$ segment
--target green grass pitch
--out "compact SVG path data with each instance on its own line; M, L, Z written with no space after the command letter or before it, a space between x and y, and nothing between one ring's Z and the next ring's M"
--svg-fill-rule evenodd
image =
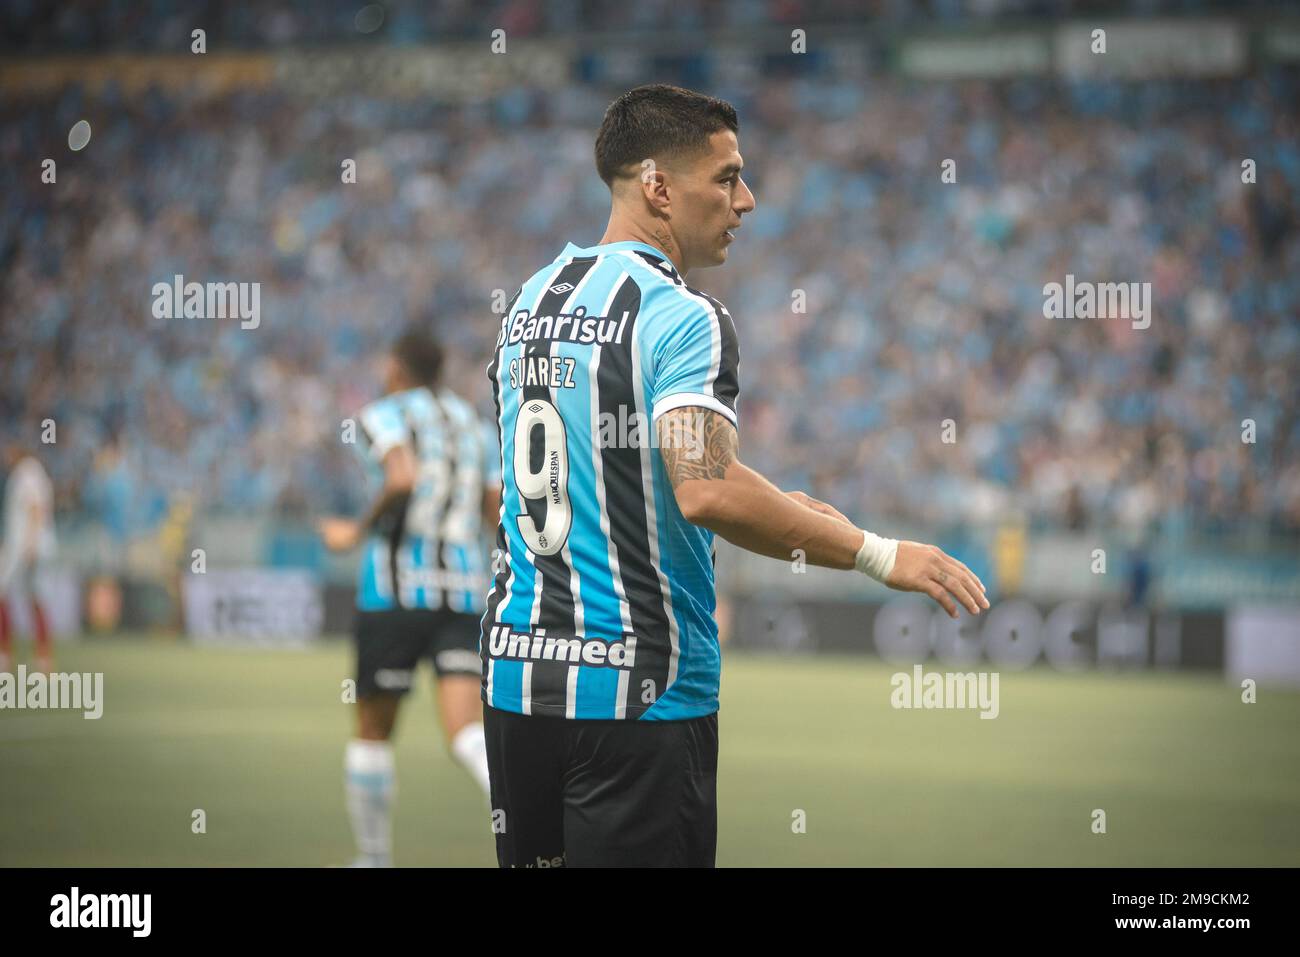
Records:
M1000 717L983 721L976 711L897 711L890 706L890 676L898 669L873 659L768 657L727 653L722 686L718 864L723 865L1015 865L1019 866L1300 865L1300 693L1261 685L1257 704L1242 704L1240 689L1218 677L1158 673L1001 672ZM95 722L69 711L0 711L0 865L331 866L350 861L353 850L342 794L342 754L354 717L341 698L341 680L351 675L350 645L340 640L305 652L195 648L173 638L93 639L60 647L58 669L104 673L104 716ZM486 803L466 774L448 758L434 719L428 671L402 711L397 740L396 862L402 866L492 866L495 862ZM206 834L190 830L193 810L206 812ZM1106 834L1092 833L1092 811L1106 812ZM806 832L794 833L796 811L805 812Z

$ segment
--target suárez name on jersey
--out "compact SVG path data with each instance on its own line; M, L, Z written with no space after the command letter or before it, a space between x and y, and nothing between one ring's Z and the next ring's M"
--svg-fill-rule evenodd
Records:
M510 388L518 388L535 385L551 388L575 388L573 372L577 362L574 358L543 355L512 359L509 366Z
M610 343L621 344L630 312L625 310L621 317L603 316L587 316L585 307L579 306L571 313L534 316L527 310L518 310L510 317L503 317L496 347L540 340L568 341L581 344Z

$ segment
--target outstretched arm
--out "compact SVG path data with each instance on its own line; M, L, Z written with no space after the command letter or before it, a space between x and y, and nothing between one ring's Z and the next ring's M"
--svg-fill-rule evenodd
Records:
M690 522L709 529L741 548L785 561L799 548L810 564L839 569L859 569L896 590L921 592L930 596L952 616L957 618L956 599L972 614L989 607L982 584L966 566L934 546L913 542L882 539L854 526L834 508L800 493L784 493L760 474L739 461L737 431L725 417L704 407L684 407L664 413L656 422L658 445L682 515Z

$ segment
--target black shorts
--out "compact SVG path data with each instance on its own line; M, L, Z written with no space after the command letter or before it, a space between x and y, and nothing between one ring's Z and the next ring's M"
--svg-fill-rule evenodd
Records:
M429 658L439 679L453 674L481 678L482 665L479 656L480 616L441 609L397 609L380 611L357 611L355 624L357 696L366 697L380 693L405 694L413 685L415 670L421 658Z
M485 706L485 728L497 853L500 867L615 866L714 866L716 850L716 790L718 743L718 714L683 721L584 720L522 715Z

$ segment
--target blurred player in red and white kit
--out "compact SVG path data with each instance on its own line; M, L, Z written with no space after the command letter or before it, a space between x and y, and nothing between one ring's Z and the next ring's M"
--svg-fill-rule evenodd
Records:
M47 473L35 456L19 445L11 444L5 450L4 464L7 474L4 489L4 516L3 539L0 543L0 672L14 671L12 640L13 631L12 602L23 599L30 602L34 630L36 667L47 674L51 667L51 647L48 621L35 588L36 573L41 563L53 558L56 545L53 521L53 496L52 485Z

